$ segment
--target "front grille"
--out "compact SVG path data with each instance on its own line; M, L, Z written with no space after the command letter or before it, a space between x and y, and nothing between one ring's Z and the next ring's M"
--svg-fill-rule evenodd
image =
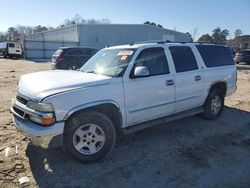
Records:
M18 95L16 97L17 101L18 101L23 104L26 105L28 102L28 100Z

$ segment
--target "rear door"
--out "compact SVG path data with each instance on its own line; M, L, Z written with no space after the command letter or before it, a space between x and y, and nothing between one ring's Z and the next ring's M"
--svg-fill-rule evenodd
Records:
M178 112L195 107L202 105L203 101L203 95L205 87L204 84L204 78L203 73L200 69L199 65L198 65L194 54L190 46L170 46L169 48L172 58L176 73L175 77L176 93L176 111Z
M152 48L147 48L141 51L137 57L135 61L129 77L124 77L124 83L125 101L127 116L127 122L128 126L131 125L158 118L170 114L174 111L175 107L175 93L174 76L170 72L168 63L165 54L164 48L160 47L156 47ZM138 66L144 66L148 68L151 75L147 77L133 78L134 69Z

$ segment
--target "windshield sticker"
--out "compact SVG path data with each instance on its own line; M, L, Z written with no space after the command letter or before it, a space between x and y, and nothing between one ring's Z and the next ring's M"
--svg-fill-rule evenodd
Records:
M121 62L122 61L126 61L128 58L128 56L126 55L124 55L120 57Z
M117 55L120 56L124 56L122 55L129 56L133 54L133 51L125 50L127 51L119 51Z

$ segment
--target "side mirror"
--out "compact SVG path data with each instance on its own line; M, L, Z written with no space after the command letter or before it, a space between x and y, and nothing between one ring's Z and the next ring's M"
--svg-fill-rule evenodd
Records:
M143 66L138 66L140 67L136 67L134 71L134 77L146 77L150 75L149 69L147 67Z

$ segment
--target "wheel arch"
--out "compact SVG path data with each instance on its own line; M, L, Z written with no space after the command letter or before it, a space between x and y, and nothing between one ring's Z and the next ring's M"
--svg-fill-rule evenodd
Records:
M102 113L109 117L115 127L117 133L120 133L122 126L123 118L120 109L119 105L115 102L111 100L105 100L103 101L98 101L81 105L78 106L72 109L65 115L64 120L67 123L68 120L73 117L77 114L81 112L88 111L97 111Z
M227 89L227 85L226 81L216 81L214 82L209 86L208 91L208 96L210 92L216 89L220 89L222 92L224 98L226 95Z

